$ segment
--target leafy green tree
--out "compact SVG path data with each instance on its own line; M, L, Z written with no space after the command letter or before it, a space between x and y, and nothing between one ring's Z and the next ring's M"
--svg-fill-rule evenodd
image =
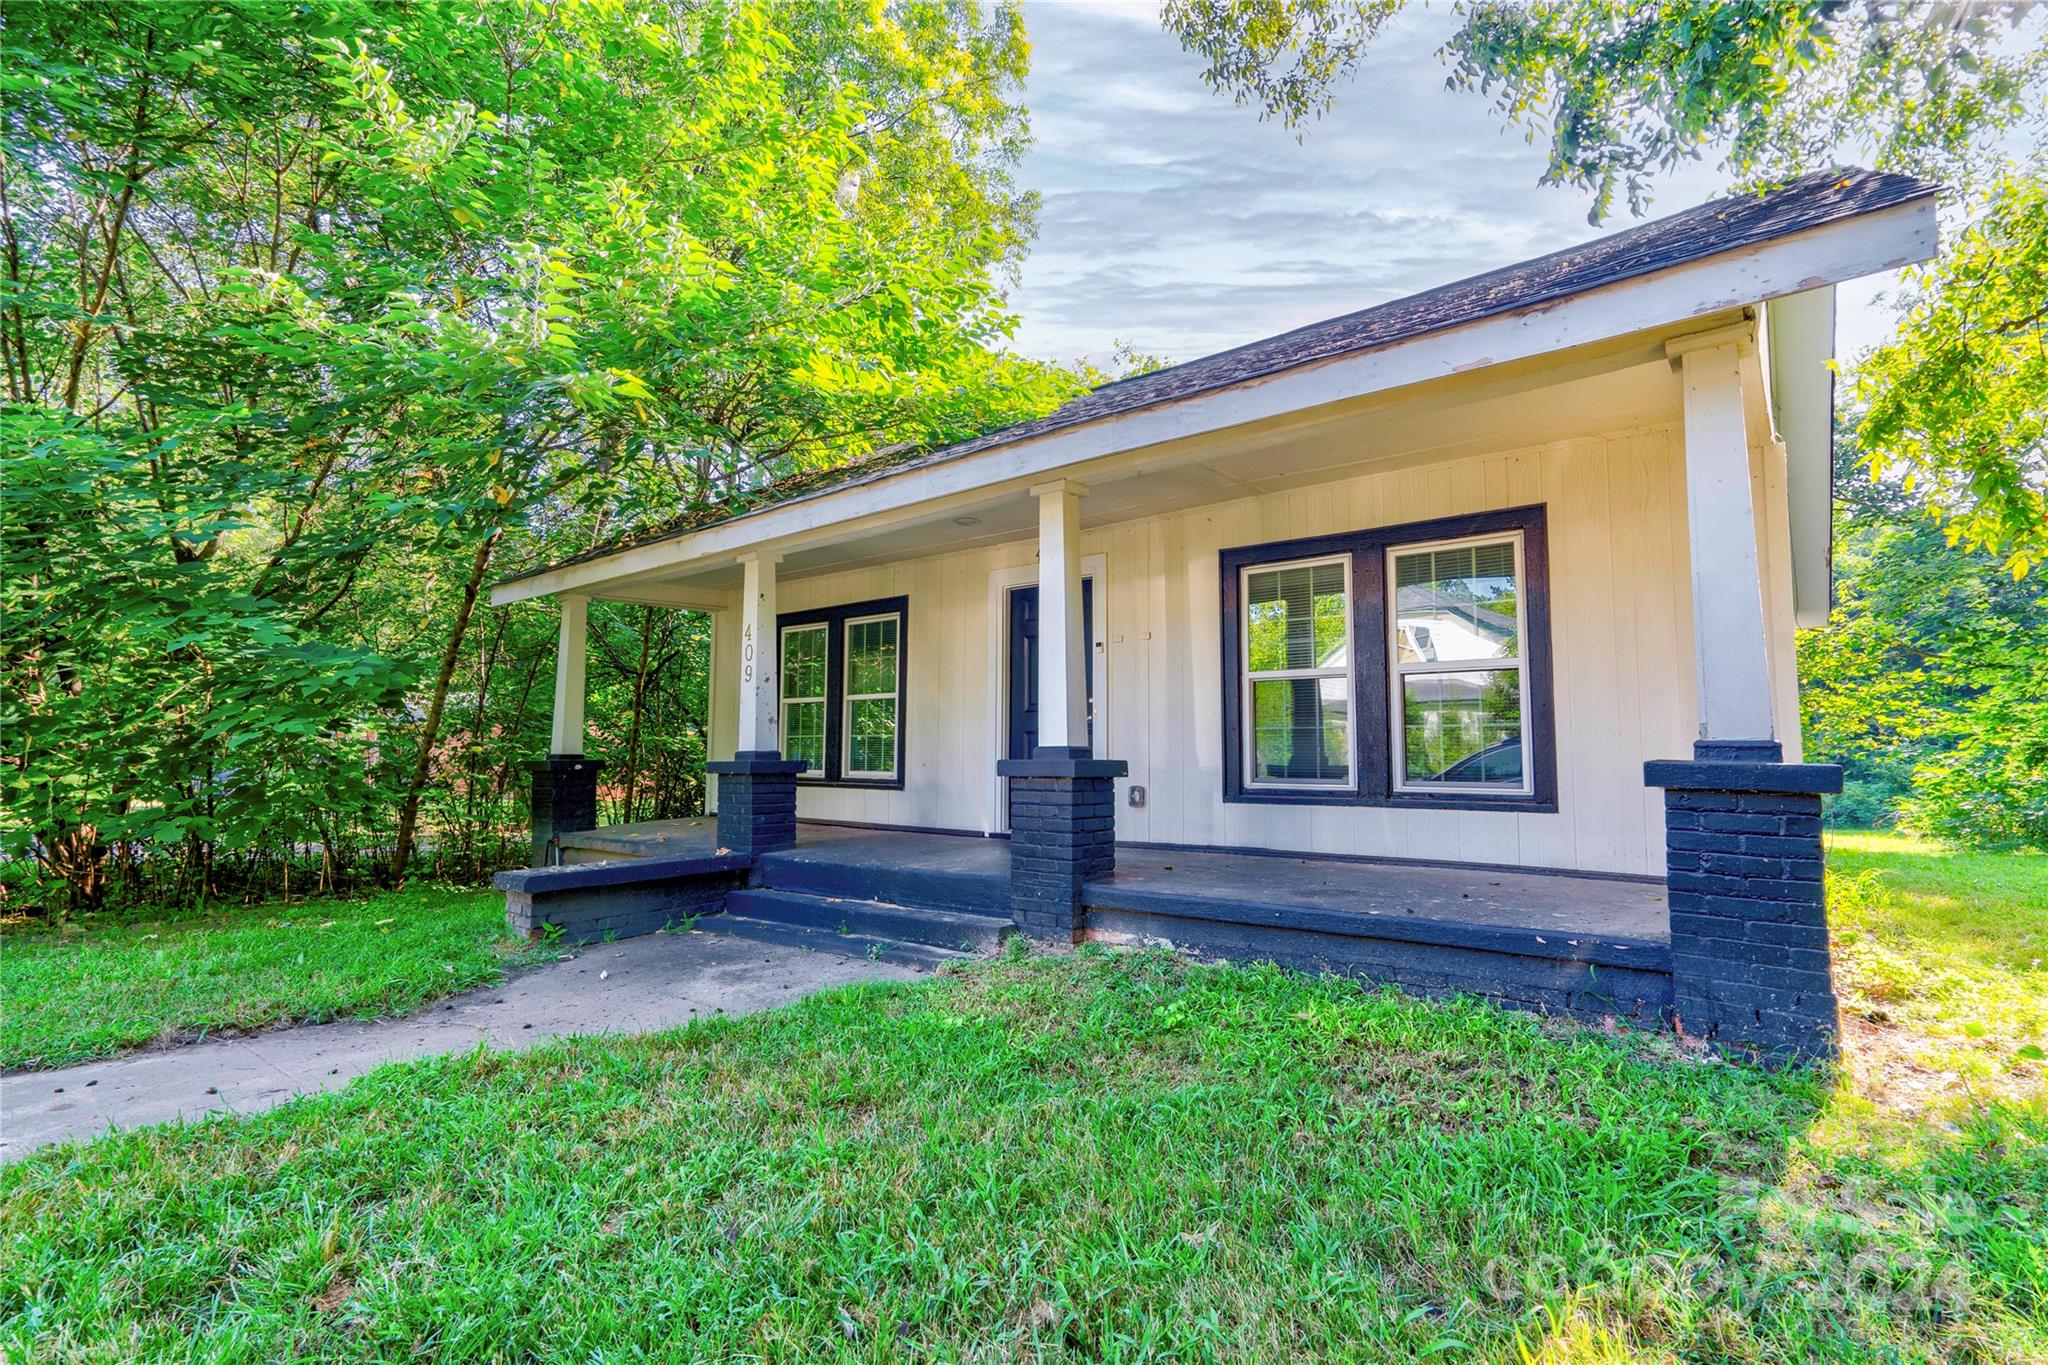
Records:
M1798 643L1807 756L1844 765L1845 793L1831 808L1831 818L1846 825L1907 825L1966 845L2048 844L2048 595L2034 578L2016 579L1990 554L1953 546L1914 498L1893 481L1874 479L1846 436L1838 449L1835 571L1838 597L1827 630L1803 632Z
M478 605L498 563L583 549L594 539L737 496L784 475L1039 414L1073 387L1066 374L1007 355L999 287L1029 234L1033 203L1010 178L1026 129L1016 96L1026 51L1016 13L962 2L609 4L241 0L210 6L119 0L10 3L0 38L1 223L0 360L6 375L6 839L89 900L100 894L109 843L142 849L182 836L194 888L205 894L216 849L384 847L392 877L405 875L425 816L479 846L514 778L506 750L538 748L526 703L493 721L508 665L530 699L545 630ZM148 697L160 714L123 720Z
M2001 555L2015 578L2048 561L2048 148L2025 165L1996 178L1981 214L1915 280L1915 295L1895 340L1860 360L1854 390L1868 408L1859 432L1873 474L1898 475L1930 514L1947 525L1950 542Z

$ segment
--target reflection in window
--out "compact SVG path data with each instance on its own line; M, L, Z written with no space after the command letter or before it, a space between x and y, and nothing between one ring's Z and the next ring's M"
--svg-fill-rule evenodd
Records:
M893 615L847 621L845 628L846 673L844 771L854 777L894 777L897 747L899 652L899 618Z
M827 627L822 624L788 628L782 634L781 691L782 713L782 752L786 758L803 760L807 765L805 776L821 777L824 770L827 661Z
M1524 754L1527 746L1521 631L1519 537L1392 550L1390 581L1392 595L1398 785L1412 787L1480 787L1518 791L1526 789Z
M1249 569L1244 572L1246 687L1250 781L1255 784L1337 785L1349 782L1351 770L1350 672L1348 562L1340 558L1316 562Z

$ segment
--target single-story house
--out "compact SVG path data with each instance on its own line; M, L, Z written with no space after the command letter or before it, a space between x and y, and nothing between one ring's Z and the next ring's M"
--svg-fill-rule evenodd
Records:
M941 956L1017 930L1042 939L1171 944L1589 1015L1619 1015L1778 1057L1827 1055L1836 1024L1821 887L1820 795L1839 788L1838 769L1802 763L1795 629L1824 625L1830 606L1834 287L1929 257L1937 247L1935 185L1909 177L1847 170L1708 204L1556 253L1098 389L1042 418L942 449L860 465L725 516L694 518L498 583L494 604L553 596L562 609L552 754L535 769L536 868L502 876L515 922L587 934L641 931L693 913L703 928ZM707 611L714 621L712 820L595 829L596 766L583 757L584 610L593 598Z

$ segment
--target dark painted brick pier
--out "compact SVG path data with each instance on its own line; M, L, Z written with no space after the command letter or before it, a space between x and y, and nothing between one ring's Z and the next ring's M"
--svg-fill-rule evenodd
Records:
M716 824L720 846L740 854L759 854L793 846L796 841L796 778L805 768L804 762L784 759L776 751L743 752L733 760L707 762L707 771L718 777L718 810Z
M1838 1023L1825 908L1821 832L1822 794L1840 790L1840 769L1831 765L1698 759L1646 763L1645 782L1665 789L1668 889L1674 1008L1680 1030L1724 1050L1774 1063L1826 1060L1836 1055Z
M1113 873L1116 861L1114 780L1129 771L1125 761L1092 759L1084 751L1041 749L1033 759L1000 761L997 771L1010 780L1011 910L1018 930L1034 938L1071 943L1076 938L1083 916L1086 884Z
M532 864L538 868L559 861L559 837L597 828L597 781L604 762L576 754L554 755L532 764Z

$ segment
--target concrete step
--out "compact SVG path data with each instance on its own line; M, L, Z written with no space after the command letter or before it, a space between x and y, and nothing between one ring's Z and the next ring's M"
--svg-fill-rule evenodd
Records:
M728 897L727 913L792 926L928 946L963 953L987 952L996 949L1012 927L1010 919L935 907L909 906L875 900L824 896L769 889L750 888L733 891Z
M799 844L798 848L761 855L755 862L754 883L760 888L825 897L958 911L1008 920L1010 893L1007 863L997 872L966 868L954 869L924 865L905 866L887 861L887 851L839 847L820 851ZM971 846L980 841L960 840L966 854L982 853Z
M843 934L836 931L741 915L728 912L699 919L695 927L704 932L724 934L762 942L809 949L848 958L872 960L930 970L949 963L973 960L974 954L927 945L858 934Z

